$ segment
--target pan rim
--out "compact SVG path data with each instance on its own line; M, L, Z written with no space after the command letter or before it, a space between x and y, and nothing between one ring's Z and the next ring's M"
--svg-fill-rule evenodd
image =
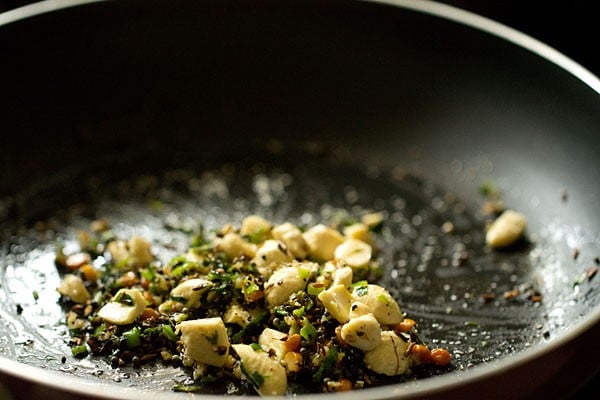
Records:
M485 377L497 376L525 364L566 345L582 334L600 323L600 305L596 305L588 316L577 322L568 331L560 333L546 343L540 343L517 354L483 364L466 371L458 371L426 380L366 389L363 391L346 393L343 398L354 399L362 398L368 393L369 397L383 399L420 397L445 391L452 388L465 387ZM578 79L595 92L600 94L600 79L580 64L551 47L528 35L489 18L452 6L429 0L357 0L362 2L377 3L419 12L467 26L485 32L514 44L531 52L556 65ZM74 394L104 396L109 398L130 399L139 398L142 394L150 399L181 398L180 394L157 392L144 389L126 387L74 377L70 375L23 364L0 355L0 373L16 377ZM0 14L0 27L22 20L54 11L92 3L105 2L109 0L44 0L5 12ZM300 398L330 396L322 393L296 396ZM222 397L215 395L201 395L206 399L217 399Z

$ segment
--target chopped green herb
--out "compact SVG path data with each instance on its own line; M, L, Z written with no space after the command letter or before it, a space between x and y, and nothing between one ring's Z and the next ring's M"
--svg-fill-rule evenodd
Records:
M325 356L321 364L316 372L313 376L312 381L315 383L321 383L325 377L329 375L334 368L337 361L338 355L338 350L337 346L332 346L328 351Z
M172 271L168 274L173 277L179 277L191 274L202 269L201 265L195 262L189 260L184 256L180 256L173 258L168 265Z
M97 337L102 335L106 330L106 325L105 323L101 323L94 331L94 332L93 336Z
M169 298L174 301L185 304L187 301L188 300L184 297L180 296L170 295Z
M250 381L256 387L260 387L264 381L264 377L259 373L256 371L253 373L252 373Z
M256 244L258 244L264 241L267 237L270 231L270 229L260 228L249 234L244 236L245 239L251 243Z
M387 296L383 294L379 294L378 296L377 294L377 300L382 303L388 305L390 304L390 300Z
M302 323L302 327L300 330L300 335L306 340L311 341L311 342L315 340L317 336L317 332L313 325L310 322L305 316Z
M166 324L162 326L162 335L166 337L169 340L175 342L178 340L178 337L173 330L173 329L170 325L166 325Z
M243 362L240 364L240 368L242 372L246 377L251 384L256 388L260 387L264 381L264 377L259 373L255 371L251 374L246 370L245 365Z
M152 211L157 212L161 211L163 209L164 205L164 204L161 200L157 199L154 200L149 203L149 207Z
M489 180L486 180L480 185L478 189L480 194L481 195L485 197L494 198L499 196L500 192L496 185L495 184L492 180L488 179Z
M269 311L262 311L256 318L251 321L241 330L235 334L231 338L231 343L241 343L244 338L254 332L258 330L262 327L262 323L266 320L269 315Z
M218 343L219 336L217 331L214 331L212 335L208 336L205 336L205 337L210 344L215 345Z
M175 392L190 393L198 393L205 389L206 388L202 385L189 385L180 384L173 386L172 390Z
M250 295L260 290L260 288L255 282L252 276L248 275L248 276L244 277L243 286L242 285L242 290L245 295Z
M301 307L292 311L293 315L299 318L303 317L305 314L305 309L303 306Z
M303 268L298 268L298 273L301 279L307 281L311 274L312 273L308 270Z
M353 284L352 287L355 294L360 297L364 296L368 294L368 282L363 280L364 281L359 281Z
M151 266L149 266L149 267L145 269L142 269L138 272L140 272L141 277L149 281L153 281L155 279L156 275L156 268Z
M87 346L84 344L72 347L71 352L72 352L72 356L78 358L83 358L87 356L89 352Z
M251 348L255 351L262 351L262 347L258 344L257 343L254 343L250 344Z
M134 348L140 345L140 338L141 330L138 326L134 327L130 330L125 332L123 332L123 337L125 338L127 347L130 348Z
M312 296L316 296L324 290L325 290L325 286L323 284L317 283L312 283L312 282L307 285L307 293Z
M128 306L132 306L134 305L134 301L133 300L127 293L121 292L116 296L115 295L114 301Z

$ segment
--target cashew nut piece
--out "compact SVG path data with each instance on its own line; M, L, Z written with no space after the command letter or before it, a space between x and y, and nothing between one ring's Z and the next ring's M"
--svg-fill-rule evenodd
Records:
M261 380L259 386L255 388L261 396L284 395L287 387L287 377L286 370L279 361L269 357L268 353L261 350L255 350L252 346L244 344L235 344L231 346L236 352L240 358L240 364L243 374L255 381L255 376L260 376Z
M373 284L369 284L366 286L359 286L355 287L352 296L354 301L362 303L366 305L370 311L381 324L388 325L396 324L402 321L403 317L399 305L386 289L378 285Z
M405 374L412 364L412 356L407 352L408 348L408 344L398 337L394 331L383 331L381 334L381 340L377 347L365 353L364 360L367 367L377 373L392 376Z
M307 244L309 255L317 261L327 261L333 259L335 248L344 242L344 237L336 230L321 224L318 224L307 231L302 235Z
M336 285L318 294L319 299L327 310L338 322L343 323L347 322L349 318L349 312L352 301L352 296L344 285Z
M342 339L352 346L365 351L372 350L378 346L381 340L381 329L379 323L373 315L369 314L352 318L342 326L341 333Z
M289 299L290 295L306 287L310 271L304 269L300 266L286 266L279 269L273 273L265 285L265 289L264 290L267 304L271 307L283 304Z
M67 296L74 302L80 304L85 304L90 297L90 295L81 278L75 275L71 274L66 274L60 284L57 290L61 295Z
M240 235L245 236L254 236L259 235L264 239L260 241L262 241L267 238L271 230L272 226L270 222L263 218L259 216L255 215L250 215L243 220L241 226L240 231Z
M175 326L181 333L181 342L184 348L183 353L183 365L190 366L198 363L221 367L225 365L228 359L228 353L230 344L225 325L220 317L184 321Z
M185 299L185 303L186 307L197 308L200 306L200 298L203 292L207 289L214 285L213 283L203 278L193 278L195 279L190 279L181 283L170 292L171 297L181 298Z
M121 267L132 269L137 269L145 266L152 262L154 258L151 251L150 243L141 237L136 235L134 235L127 241L120 240L112 241L107 245L107 249L110 254L115 264Z
M274 238L284 243L295 258L300 259L305 259L308 253L307 244L299 228L288 222L281 225L279 225L273 228L272 233Z
M264 276L268 277L279 265L293 260L292 256L288 253L287 246L278 240L266 240L258 249L254 258L253 261L258 267L260 273Z
M120 289L115 295L112 301L104 305L98 312L98 316L108 322L117 325L125 325L133 323L137 317L141 315L146 307L147 303L140 291L135 289ZM125 297L127 301L122 301Z
M335 248L334 255L335 259L339 260L354 269L358 269L367 266L367 265L371 259L372 253L372 248L369 244L357 239L348 239L344 242Z
M243 256L250 257L254 257L256 250L256 246L246 241L239 235L233 232L229 232L222 237L215 240L215 246L218 251L223 251L228 257L232 259L237 258Z
M486 234L486 243L493 248L500 248L508 246L512 244L522 237L527 225L527 221L524 215L520 213L511 210L507 210L500 215L490 226Z

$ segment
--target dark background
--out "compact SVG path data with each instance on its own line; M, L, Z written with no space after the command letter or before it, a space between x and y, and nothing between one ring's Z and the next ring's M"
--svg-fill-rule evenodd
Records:
M597 76L600 76L600 66L598 46L599 33L597 15L592 9L595 1L573 0L569 1L507 0L439 0L440 2L459 7L498 21L525 33L551 46L585 67ZM600 378L597 377L586 387L578 391L573 398L577 400L592 400L600 391ZM0 12L33 2L32 0L0 0Z
M588 0L556 1L522 0L440 0L440 2L459 7L493 19L527 34L553 47L585 67L596 75L600 77L600 58L598 54L598 40L600 36L598 26L598 13L592 9L597 2Z
M598 14L591 9L598 2L587 0L552 1L532 0L439 0L440 2L459 7L493 19L523 32L555 48L593 72L596 76L600 76L600 60L598 48L598 40L600 36L598 26ZM0 0L0 12L33 2L32 0Z

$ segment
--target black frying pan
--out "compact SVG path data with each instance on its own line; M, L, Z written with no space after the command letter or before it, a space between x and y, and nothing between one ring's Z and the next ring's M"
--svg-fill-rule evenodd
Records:
M339 210L383 210L390 239L382 254L387 266L382 280L399 299L404 310L418 321L424 340L452 349L453 363L449 371L428 371L417 379L346 395L378 398L459 397L514 398L546 394L564 397L598 370L598 349L594 344L600 316L598 280L588 273L600 254L598 234L600 119L599 82L594 76L539 43L524 43L520 34L475 17L426 2L389 4L358 2L164 2L120 1L87 4L9 21L0 28L1 74L6 77L0 97L3 155L0 176L1 255L0 376L15 397L78 396L117 398L179 398L170 388L187 376L185 371L157 366L114 370L102 359L72 360L55 288L59 279L51 257L57 241L71 244L76 231L97 217L107 217L122 235L140 232L152 239L158 254L167 258L178 244L178 233L165 226L166 218L191 218L213 228L253 211L278 221L314 222ZM490 181L502 191L505 204L529 216L528 240L506 251L491 251L484 244L485 220L479 186ZM450 235L439 229L449 220L456 228ZM495 35L504 33L527 49ZM520 295L506 299L504 293L517 289ZM206 397L221 389L208 387ZM532 293L543 298L532 302Z

